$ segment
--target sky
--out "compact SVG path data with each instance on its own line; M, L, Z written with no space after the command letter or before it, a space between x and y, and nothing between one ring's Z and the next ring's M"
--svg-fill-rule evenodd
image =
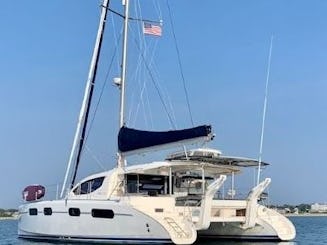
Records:
M226 155L258 158L265 86L270 40L274 36L271 61L265 131L262 157L270 166L264 170L262 178L269 177L273 180L268 190L273 204L327 202L327 195L325 191L327 167L324 158L327 127L326 99L327 89L327 28L326 1L282 0L219 0L193 1L187 0L169 1L174 29L171 25L166 0L159 0L161 7L152 8L154 0L147 0L141 16L155 20L163 19L163 36L159 38L141 36L140 23L131 23L130 28L127 99L126 119L129 126L159 130L172 129L155 87L142 63L141 50L146 58L166 104L177 128L191 127L172 30L174 30L195 125L211 124L217 137L207 146L221 150ZM0 109L1 113L0 128L0 208L15 208L22 202L21 193L24 187L30 184L42 184L54 192L57 183L62 183L72 143L94 43L100 12L100 0L67 0L45 1L36 0L32 1L0 1L0 52L1 56ZM102 97L88 138L87 151L81 165L80 177L115 166L116 138L118 127L118 91L111 83L113 77L119 76L119 45L115 46L119 39L121 25L118 18L109 14L95 93L95 105L105 83ZM120 0L112 0L112 8L121 12ZM139 5L133 4L132 15ZM138 47L134 41L142 41Z

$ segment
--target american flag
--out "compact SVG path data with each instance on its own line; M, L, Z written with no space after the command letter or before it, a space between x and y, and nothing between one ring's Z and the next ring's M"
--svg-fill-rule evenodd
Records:
M151 23L143 22L143 33L145 34L157 36L161 36L162 35L162 31L161 26L152 24Z

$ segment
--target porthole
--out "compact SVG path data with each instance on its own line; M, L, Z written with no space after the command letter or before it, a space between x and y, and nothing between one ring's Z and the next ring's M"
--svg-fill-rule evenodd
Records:
M80 209L78 208L69 208L69 215L72 216L80 216Z
M113 210L107 209L92 209L92 217L99 218L107 218L112 219L114 217L114 213Z
M43 211L44 215L48 216L52 215L52 209L50 207L46 207L46 209L45 207Z
M36 216L38 214L38 210L35 208L30 208L29 211L29 215L34 216Z

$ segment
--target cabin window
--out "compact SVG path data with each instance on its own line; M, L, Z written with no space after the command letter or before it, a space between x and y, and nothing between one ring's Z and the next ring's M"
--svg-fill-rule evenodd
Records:
M107 218L112 219L114 217L114 213L113 210L107 209L92 209L92 217L99 218Z
M35 208L30 208L29 211L29 215L34 216L36 216L38 214L38 210Z
M144 193L153 196L155 196L159 194L166 194L168 191L169 186L167 181L168 177L167 176L155 175L144 175L142 174L138 175L132 174L128 174L127 176L126 174L127 184L127 192L130 193Z
M72 216L80 216L80 209L78 208L69 208L69 215Z
M46 209L45 207L43 211L44 215L48 216L52 215L52 209L50 207L46 207Z
M127 176L127 192L130 193L137 193L138 191L138 181L139 183L138 175L130 174L128 175Z
M75 195L79 195L88 194L96 190L102 186L103 182L105 177L99 177L94 179L88 180L84 182L75 188L73 191Z

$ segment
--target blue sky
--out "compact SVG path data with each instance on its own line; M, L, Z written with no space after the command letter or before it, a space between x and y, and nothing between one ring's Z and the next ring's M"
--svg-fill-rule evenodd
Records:
M193 115L196 124L211 123L217 136L210 146L221 150L228 155L258 158L262 111L270 37L274 35L263 158L272 165L264 171L264 176L271 177L270 196L273 203L295 203L327 202L327 195L324 190L327 168L324 159L327 125L326 103L327 85L327 45L326 16L327 2L322 0L308 1L258 0L242 1L219 0L195 1L177 0L170 3ZM97 28L100 4L98 0L67 0L45 1L36 0L31 2L2 1L0 11L0 27L1 33L0 50L1 58L0 107L2 118L0 122L0 178L1 192L0 207L16 207L21 202L21 190L28 184L39 183L48 186L62 182L76 125ZM88 143L93 154L87 154L82 164L81 177L88 173L101 170L94 161L94 155L107 168L114 166L116 146L118 92L110 83L111 78L118 75L116 62L109 78ZM160 84L172 103L177 124L180 128L191 126L188 114L165 2L160 0L163 16L163 37L159 39L147 38L148 49L156 45L154 58ZM158 130L170 127L153 85L148 83L148 97L152 108L150 113L141 110L135 120L136 127L150 126ZM100 69L96 97L100 93L113 52L112 18L108 17L106 36ZM128 99L129 108L135 108L138 86L133 80L136 65L130 60ZM150 14L153 1L149 0L143 16L151 18L159 18ZM133 43L138 34L136 29L131 36L130 49L135 50ZM115 18L116 36L120 29L117 18ZM113 1L114 8L120 10L119 1ZM131 51L131 58L138 57Z

